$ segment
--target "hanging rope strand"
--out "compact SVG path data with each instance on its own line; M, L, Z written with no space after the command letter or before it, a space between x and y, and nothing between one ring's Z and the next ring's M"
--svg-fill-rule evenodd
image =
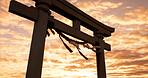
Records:
M80 50L79 45L80 44L84 45L85 43L86 42L81 42L73 40L69 38L61 32L57 30L55 30L59 35L59 37L64 45L69 51L71 54L73 52L71 48L69 47L68 46L61 37L62 37L66 40L71 44L75 46L80 54L82 56L87 60L89 59L83 54L82 53ZM50 28L49 28L51 32L55 35L55 32ZM49 36L49 33L48 30L46 34Z
M61 37L60 34L59 36L61 40L64 45L69 51L71 54L73 52L72 49L71 50Z
M85 55L84 56L78 48L77 50L79 51L80 55L82 55L87 61L88 59Z

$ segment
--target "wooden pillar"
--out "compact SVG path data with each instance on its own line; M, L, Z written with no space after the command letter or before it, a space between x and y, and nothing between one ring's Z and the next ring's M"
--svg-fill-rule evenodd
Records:
M27 78L41 78L42 67L44 52L45 40L47 28L48 18L49 14L48 12L43 10L39 10L38 13L39 11L38 19L35 23L34 25L34 29L32 39L30 51L29 57L27 70L26 77ZM48 6L44 4L40 4L41 9L42 7L44 8L48 8Z
M73 21L73 27L78 30L80 31L80 21L76 19Z
M97 70L97 78L106 78L106 71L105 62L104 49L104 39L103 41L104 38L101 32L98 31L94 33L94 35L98 40L96 43L96 45L102 47L100 48L96 48L97 52L96 51L96 56Z

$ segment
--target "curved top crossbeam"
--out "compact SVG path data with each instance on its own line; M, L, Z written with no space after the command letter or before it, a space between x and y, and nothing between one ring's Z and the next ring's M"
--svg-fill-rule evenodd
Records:
M67 18L73 21L76 19L80 21L82 26L83 26L93 31L99 31L106 37L111 36L111 33L113 33L115 29L104 24L98 21L82 11L73 5L68 2L69 1L63 0L34 0L32 1L36 1L36 5L38 5L38 3L43 2L41 3L46 3L49 7L50 9L60 14L61 15L62 15Z

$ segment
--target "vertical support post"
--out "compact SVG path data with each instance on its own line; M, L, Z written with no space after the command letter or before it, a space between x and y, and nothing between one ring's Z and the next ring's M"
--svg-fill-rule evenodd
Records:
M73 27L78 30L80 31L80 21L76 19L73 21Z
M80 27L81 23L80 22L78 19L74 19L76 20L73 20L73 27L75 30L75 35L80 35L76 32L79 31L80 31Z
M35 23L34 25L34 29L32 39L31 45L29 58L28 63L27 71L26 76L26 78L41 78L42 67L44 52L45 40L47 28L48 18L48 12L47 12L43 10L39 10L38 13L39 11L38 19ZM40 4L41 6L39 7L47 8L48 6L44 4Z
M103 41L104 38L102 33L98 31L93 33L95 34L94 35L98 40L96 43L96 45L102 47L100 48L96 48L96 52L97 50L96 54L96 58L97 70L97 78L106 78L106 71L105 62L104 49L104 39Z

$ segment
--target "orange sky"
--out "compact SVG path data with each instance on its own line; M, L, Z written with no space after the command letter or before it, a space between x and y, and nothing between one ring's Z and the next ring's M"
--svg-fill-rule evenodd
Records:
M107 72L107 78L144 78L148 78L148 9L147 0L66 0L68 1L82 10L96 19L110 26L115 28L116 30L111 37L105 39L106 42L112 44L112 51L105 51L106 66ZM0 0L0 57L0 78L24 78L26 73L27 64L29 53L32 35L34 23L31 21L16 15L8 12L8 9L10 0ZM51 35L50 37L46 38L46 42L44 58L43 69L42 74L42 78L97 78L96 71L96 66L95 53L90 50L81 47L82 52L90 59L86 60L81 56L80 56L76 49L71 45L74 51L73 53L69 53L67 49L64 47L57 34L55 35ZM71 25L71 21L60 16L52 11L52 15L57 19L66 23L67 24ZM16 0L22 3L29 6L34 5L34 2L31 0ZM92 33L82 28L83 32L87 32L90 34Z

